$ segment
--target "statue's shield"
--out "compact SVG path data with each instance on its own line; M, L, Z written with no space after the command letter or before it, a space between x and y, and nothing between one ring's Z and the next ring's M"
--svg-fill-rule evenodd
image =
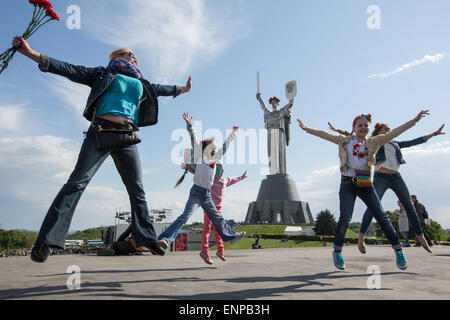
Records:
M291 81L287 82L285 87L286 91L285 90L287 100L290 101L294 99L297 93L297 81Z

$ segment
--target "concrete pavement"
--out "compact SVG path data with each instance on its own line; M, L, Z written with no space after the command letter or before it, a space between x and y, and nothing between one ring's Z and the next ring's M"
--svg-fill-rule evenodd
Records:
M91 255L50 256L44 265L31 262L30 257L13 257L0 259L0 299L171 299L207 300L280 299L284 300L339 299L450 299L450 247L435 246L431 255L421 248L404 248L409 264L408 271L396 269L394 251L389 246L368 246L367 255L360 254L357 247L344 247L343 254L347 268L344 272L337 270L332 263L331 247L247 250L230 250L226 252L227 262L221 262L212 251L214 265L204 264L196 251L170 252L163 257L149 255L120 257L102 257ZM73 270L80 270L79 275L65 273L71 265ZM80 289L75 288L77 275L80 281ZM379 289L368 289L368 284Z

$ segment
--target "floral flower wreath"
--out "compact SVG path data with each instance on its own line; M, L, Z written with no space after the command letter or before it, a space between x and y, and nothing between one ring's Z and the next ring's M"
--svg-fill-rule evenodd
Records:
M367 114L367 115L362 114L358 116L354 119L352 127L354 127L355 124L358 119L362 117L365 117L370 124L372 121L372 116L371 114Z
M275 101L279 103L280 101L275 95L273 98L272 96L269 100L269 104L272 104L273 101Z

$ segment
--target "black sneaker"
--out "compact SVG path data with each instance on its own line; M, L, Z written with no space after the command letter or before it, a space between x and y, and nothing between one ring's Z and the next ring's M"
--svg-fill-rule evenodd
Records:
M36 244L33 248L31 253L31 257L32 261L39 263L44 263L46 260L50 252L50 248L48 244Z
M146 245L146 249L147 247L153 255L157 255L164 256L166 252L166 251L159 246L158 246L157 242L155 242L148 245Z

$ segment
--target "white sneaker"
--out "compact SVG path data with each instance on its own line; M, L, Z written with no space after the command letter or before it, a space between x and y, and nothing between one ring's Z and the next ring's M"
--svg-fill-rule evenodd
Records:
M157 241L157 246L158 246L164 250L167 250L169 246L168 242L166 241L168 240L162 239Z
M246 236L246 232L239 232L241 233L237 233L235 237L235 239L234 237L231 241L230 239L230 243L234 243L239 240L240 240Z

